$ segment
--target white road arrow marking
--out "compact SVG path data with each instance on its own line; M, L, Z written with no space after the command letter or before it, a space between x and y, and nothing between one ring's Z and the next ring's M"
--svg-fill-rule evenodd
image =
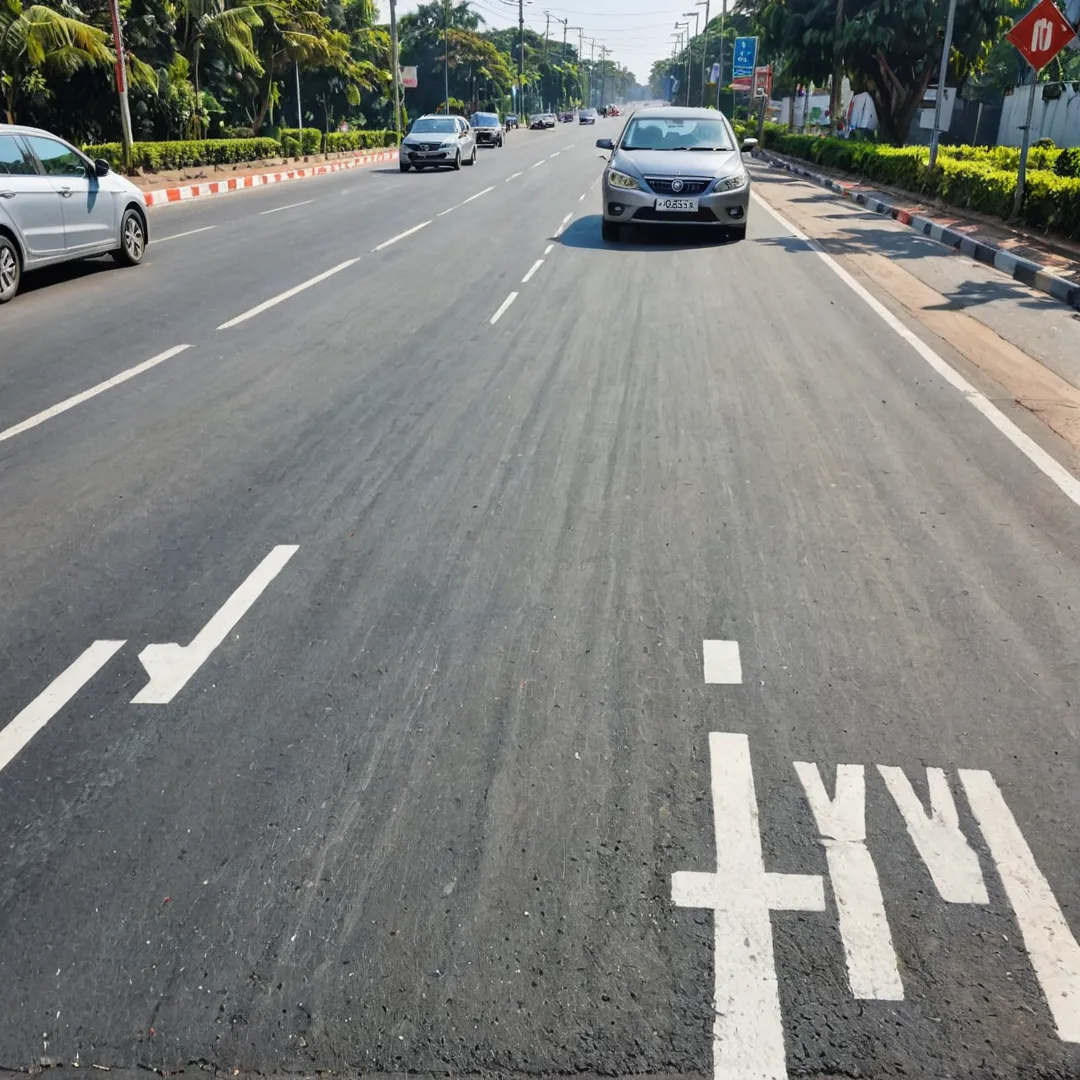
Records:
M714 1080L786 1080L788 1074L770 915L771 910L825 911L823 880L817 875L768 873L764 869L757 804L747 736L733 733L710 733L710 756L717 867L716 873L676 872L672 878L672 898L677 905L713 909L715 940L714 1038L713 1051Z
M98 640L89 647L7 725L0 732L0 769L6 767L31 739L37 734L112 657L126 643L121 640Z
M299 548L294 545L277 545L264 559L207 623L187 647L172 643L148 645L138 656L151 680L131 701L135 704L164 704L170 702L220 644Z

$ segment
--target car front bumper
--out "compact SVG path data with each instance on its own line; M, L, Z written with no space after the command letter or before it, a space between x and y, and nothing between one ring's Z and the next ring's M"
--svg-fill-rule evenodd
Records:
M603 215L605 220L615 223L639 225L691 225L733 228L746 224L750 192L749 180L743 187L729 191L692 196L698 200L698 213L675 213L655 210L655 205L660 195L643 189L629 190L615 187L610 184L605 171L602 187Z
M480 145L490 145L499 142L502 138L502 131L486 131L476 130L476 142Z

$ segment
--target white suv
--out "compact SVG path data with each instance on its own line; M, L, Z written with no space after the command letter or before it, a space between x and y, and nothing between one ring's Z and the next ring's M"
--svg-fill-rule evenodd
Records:
M467 121L463 117L435 114L420 117L402 142L399 153L400 172L408 172L411 167L419 171L428 167L450 167L457 170L464 164L470 166L475 163L477 154L475 134Z

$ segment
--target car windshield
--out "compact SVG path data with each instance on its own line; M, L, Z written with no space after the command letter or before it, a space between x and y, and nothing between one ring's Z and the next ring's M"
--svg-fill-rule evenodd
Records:
M472 117L471 121L472 127L495 127L499 126L499 119L495 114L478 113Z
M669 150L730 151L734 149L727 127L721 119L705 118L667 118L651 116L631 120L619 147L623 150L649 150L658 151Z
M456 124L453 118L422 118L417 120L411 133L430 133L453 134L456 130Z

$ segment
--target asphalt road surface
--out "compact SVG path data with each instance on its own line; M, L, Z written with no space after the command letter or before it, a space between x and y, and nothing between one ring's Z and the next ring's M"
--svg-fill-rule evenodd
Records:
M600 242L598 125L523 133L455 175L360 170L155 211L147 263L132 271L92 262L39 275L0 315L0 727L0 1067L293 1073L765 1077L1080 1078L1080 488L1069 446L880 293L871 277L824 258L788 226L782 201L814 194L760 170L750 225L740 245L640 234L617 247ZM1002 295L994 319L1035 319L1029 296ZM1075 334L1065 308L1042 312Z

